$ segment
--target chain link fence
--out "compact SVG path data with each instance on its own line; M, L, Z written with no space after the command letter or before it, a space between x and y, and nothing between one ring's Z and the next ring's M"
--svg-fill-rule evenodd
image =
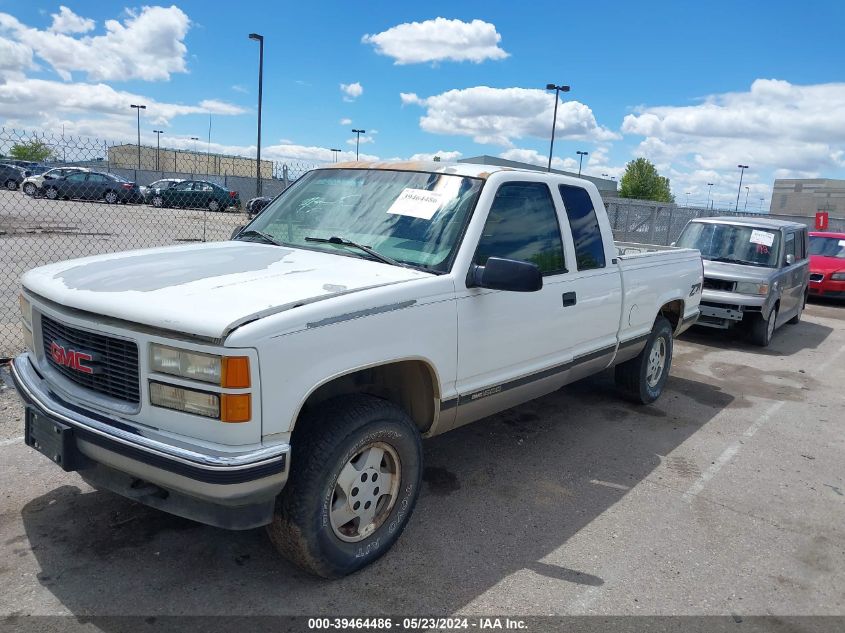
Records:
M246 202L257 194L255 158L199 155L185 151L142 147L141 157L135 145L130 153L122 150L129 146L96 139L18 131L0 128L0 307L0 358L9 358L23 349L18 307L19 279L25 271L41 265L82 256L183 243L228 240L234 228L247 222ZM315 165L297 161L281 162L261 161L261 195L273 197ZM39 162L17 161L10 158L14 146L45 154ZM164 156L172 169L158 169L150 156L157 155L159 167L165 167Z

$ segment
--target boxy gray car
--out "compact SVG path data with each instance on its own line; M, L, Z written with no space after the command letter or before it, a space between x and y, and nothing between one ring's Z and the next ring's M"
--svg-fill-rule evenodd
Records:
M767 347L777 327L787 323L797 323L805 306L808 292L809 270L807 228L804 224L764 218L736 217L697 218L686 225L677 242L678 246L699 249L704 263L704 283L698 325L723 329L744 326L752 343Z

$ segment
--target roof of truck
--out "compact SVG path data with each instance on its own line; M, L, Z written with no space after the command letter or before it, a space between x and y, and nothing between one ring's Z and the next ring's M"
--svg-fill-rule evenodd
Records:
M321 167L326 168L369 169L412 171L440 173L485 179L493 173L501 171L516 171L528 173L538 173L538 171L521 169L510 167L469 163L426 161L350 161L329 164Z
M747 226L760 227L773 229L806 228L805 224L797 222L774 219L763 216L720 216L716 217L696 218L691 221L710 223L723 223Z

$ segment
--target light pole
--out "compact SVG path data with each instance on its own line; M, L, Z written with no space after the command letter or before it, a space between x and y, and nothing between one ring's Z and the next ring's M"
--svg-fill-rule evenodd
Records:
M257 134L256 182L256 188L257 196L261 196L262 192L262 183L260 170L261 154L261 135L262 113L263 74L263 60L264 36L256 33L250 33L248 38L259 42L259 67L258 90L258 111Z
M555 133L556 127L556 117L558 105L559 95L560 92L570 92L570 86L564 85L559 86L550 82L546 87L547 90L555 90L555 99L552 130L551 137L547 171L551 172L551 166Z
M193 142L194 140L194 149L193 153L194 159L194 167L193 171L195 175L198 171L198 162L197 145L198 137L190 137Z
M758 211L761 213L762 213L762 209L763 203L765 199L766 198L763 197L759 198L760 203Z
M708 194L707 203L705 208L709 208L710 204L711 197L712 187L715 183L707 183L708 187Z
M745 187L746 191L746 195L744 208L744 212L747 212L748 197L750 188L747 186Z
M736 203L735 208L735 212L738 212L738 204L742 186L742 182L744 170L749 168L749 166L740 164L737 166L741 171Z
M157 137L157 141L156 162L156 171L160 170L159 156L160 148L160 135L164 132L161 130L153 130Z
M329 150L333 153L333 162L338 162L338 156L341 151L341 149L335 149L333 148Z
M590 153L586 151L580 151L580 150L576 152L579 156L579 167L578 176L580 177L581 174L583 157L588 155Z
M137 115L137 147L138 165L137 167L139 171L141 167L141 156L140 133L140 109L146 109L146 105L141 105L131 104L130 107L136 109Z
M358 160L359 156L359 151L360 135L365 133L365 130L361 129L353 129L352 132L357 134L356 135L356 161Z
M689 197L691 193L692 192L685 192L686 198L685 205L688 209L689 205Z

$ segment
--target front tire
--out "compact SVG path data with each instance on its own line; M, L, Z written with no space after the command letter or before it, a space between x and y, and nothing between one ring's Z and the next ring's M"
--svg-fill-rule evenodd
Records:
M216 200L213 199L208 201L207 206L208 210L212 212L216 212L220 210L220 203Z
M12 179L8 179L5 184L5 188L10 191L14 191L17 189L18 185L16 181Z
M664 316L658 316L643 350L635 358L615 366L615 380L617 385L622 391L636 402L643 404L649 404L655 401L661 394L667 380L671 366L673 347L672 326Z
M23 187L23 191L26 195L34 197L37 191L37 187L32 183L26 183Z
M367 395L340 396L328 401L299 421L294 440L299 457L293 460L289 480L277 501L274 519L267 528L272 543L283 556L304 570L324 578L338 578L354 572L371 563L387 552L402 532L414 508L419 492L422 468L422 450L419 432L405 412L395 404Z
M152 201L152 205L157 208L163 208L164 204L163 198L162 197L157 195L153 197Z
M116 192L112 191L107 191L104 195L104 199L107 204L116 204L119 200Z
M56 200L59 198L59 194L58 190L54 187L48 187L45 191L45 195L48 199L52 200Z
M778 313L778 307L775 305L766 320L761 314L752 322L749 336L749 340L754 344L763 347L767 347L771 342L775 330Z

